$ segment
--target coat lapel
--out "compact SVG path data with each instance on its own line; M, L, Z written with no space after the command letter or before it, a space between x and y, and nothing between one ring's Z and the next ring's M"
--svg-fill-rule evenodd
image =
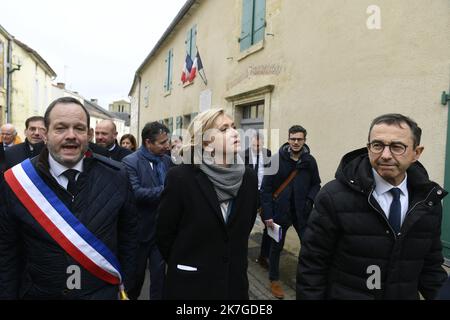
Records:
M220 221L225 227L225 222L221 213L219 202L217 198L217 194L212 186L212 184L209 180L206 175L199 171L196 175L196 179L198 184L199 184L200 189L204 195L208 202L211 207Z

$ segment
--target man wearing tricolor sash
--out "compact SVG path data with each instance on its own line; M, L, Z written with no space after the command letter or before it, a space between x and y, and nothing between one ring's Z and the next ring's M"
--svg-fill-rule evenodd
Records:
M125 169L119 163L91 152L88 147L89 114L78 100L66 97L55 100L48 108L44 116L47 132L46 147L36 158L28 159L5 172L0 192L0 299L126 299L126 290L133 285L137 244L137 216L131 189Z

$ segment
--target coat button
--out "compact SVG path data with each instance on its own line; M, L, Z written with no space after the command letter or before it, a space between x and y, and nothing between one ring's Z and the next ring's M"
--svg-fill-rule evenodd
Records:
M388 230L386 230L386 234L389 234L391 232Z
M348 181L352 184L354 184L354 180L352 180Z
M433 206L433 202L431 201L429 201L428 204L430 207Z
M442 193L442 190L439 189L437 192L438 195L442 195L443 191Z

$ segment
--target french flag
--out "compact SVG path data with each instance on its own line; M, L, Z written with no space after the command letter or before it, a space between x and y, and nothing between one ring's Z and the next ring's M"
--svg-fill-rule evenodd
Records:
M188 81L192 81L190 80L190 76L192 72L193 62L189 54L187 54L186 57L185 62L182 73L181 80L183 84Z
M199 73L206 85L206 77L203 75L202 74L203 71L204 73L202 61L200 55L198 51L197 50L197 54L194 60L192 68L190 73L189 80L191 82L195 79L197 72Z

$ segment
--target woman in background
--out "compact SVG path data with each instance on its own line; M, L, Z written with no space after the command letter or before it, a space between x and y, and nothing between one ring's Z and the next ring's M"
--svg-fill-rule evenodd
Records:
M122 136L120 140L120 146L124 148L128 149L134 152L136 151L137 145L136 138L131 134L126 134Z

